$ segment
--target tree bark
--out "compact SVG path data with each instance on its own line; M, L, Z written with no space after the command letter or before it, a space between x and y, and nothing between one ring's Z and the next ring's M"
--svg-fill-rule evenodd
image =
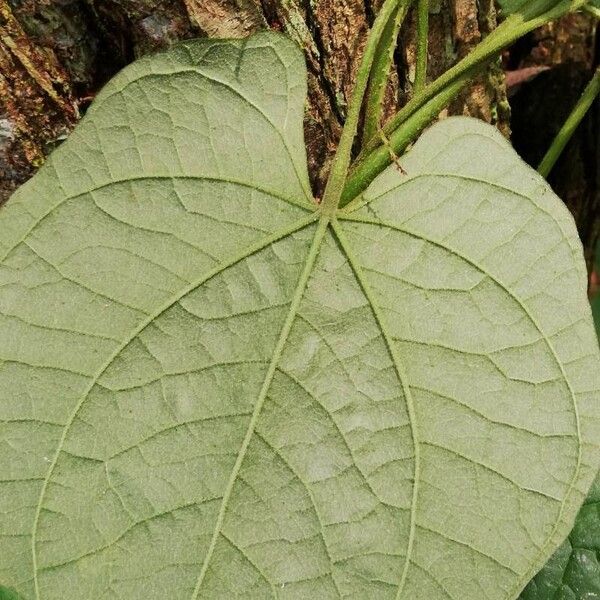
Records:
M180 39L197 36L242 37L266 27L288 33L304 50L308 68L309 93L305 121L310 177L316 197L321 195L342 127L367 33L382 0L0 0L0 202L36 171L50 151L71 130L99 88L121 68L139 56L166 47ZM497 24L494 0L430 0L429 78L437 76L469 52ZM510 113L501 61L493 65L444 112L474 116L494 124L505 134L510 135ZM388 116L411 97L415 66L415 16L412 12L403 26L386 96L385 112ZM583 203L581 192L570 198L573 206ZM580 227L585 231L584 216L580 216ZM585 218L598 220L598 212Z
M49 151L74 125L99 87L118 70L138 56L191 36L242 37L266 27L286 32L300 44L306 55L309 77L309 96L305 122L310 174L316 196L322 192L340 133L367 33L382 0L6 0L0 0L0 89L3 100L0 109L0 164L1 194L4 198L35 171ZM431 2L430 73L437 76L470 50L497 23L492 0L439 0ZM508 133L508 114L500 70L496 65L451 107L448 112L474 115L497 124ZM415 60L414 16L410 15L404 28L386 99L386 111L389 115L410 97Z

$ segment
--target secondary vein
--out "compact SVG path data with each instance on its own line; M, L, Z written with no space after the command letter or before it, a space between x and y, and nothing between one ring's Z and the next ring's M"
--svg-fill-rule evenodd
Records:
M57 209L65 203L113 186L144 181L177 181L181 180L204 181L213 183L238 186L252 190L306 211L311 211L311 206L286 196L281 193L245 181L214 176L176 174L171 175L145 175L111 180L72 195L67 195L54 205L45 213L37 218L19 239L10 245L0 257L0 261L4 260L12 250L22 243Z
M250 246L243 251L226 262L219 265L188 286L173 298L142 322L115 350L92 378L78 402L65 425L55 453L42 486L36 507L31 536L32 565L35 596L36 600L40 600L36 543L37 531L43 503L48 485L58 461L68 433L77 415L99 379L127 346L161 315L187 295L227 269L255 254L265 248L291 235L313 223L319 215L315 213L292 224L292 225L269 236Z
M546 539L530 569L518 578L511 592L510 597L519 591L537 571L539 567L539 559L544 556L553 540L561 525L564 513L572 493L575 488L582 467L582 445L581 422L577 400L575 392L562 363L552 342L525 303L507 286L482 265L466 256L455 249L420 232L416 232L404 226L385 221L370 219L352 215L339 215L343 220L355 223L387 228L429 243L463 260L493 281L515 301L541 335L552 355L558 367L569 392L573 406L574 418L578 443L577 460L572 478L564 495L554 527Z

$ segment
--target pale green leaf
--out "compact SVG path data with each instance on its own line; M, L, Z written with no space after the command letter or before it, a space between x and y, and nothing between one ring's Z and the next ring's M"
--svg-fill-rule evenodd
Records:
M19 190L0 214L0 581L30 600L329 598L428 600L502 600L515 598L567 534L598 467L600 364L585 288L585 267L572 218L544 181L516 156L506 141L488 125L459 117L434 126L402 160L408 176L392 166L331 222L310 199L301 127L307 79L300 50L280 36L261 34L244 41L195 41L131 66L106 87L78 129L32 181Z

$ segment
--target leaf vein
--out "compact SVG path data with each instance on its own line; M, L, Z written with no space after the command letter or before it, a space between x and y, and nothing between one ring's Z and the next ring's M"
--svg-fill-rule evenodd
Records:
M428 440L423 440L422 445L444 451L473 465L480 467L485 470L492 473L518 489L537 495L554 502L561 503L560 499L541 491L526 487L516 482L512 479L494 468L471 457L469 457L458 451L441 444L438 444Z
M283 326L261 389L243 441L224 493L211 541L201 568L192 596L192 600L197 598L209 567L223 524L228 503L251 440L255 432L256 426L277 368L278 363L282 355L294 322L311 273L318 255L322 241L329 224L327 218L321 218L291 302L289 311Z
M373 294L363 274L362 269L351 248L339 223L335 220L332 225L337 239L369 304L381 331L396 371L397 376L402 387L409 417L414 449L414 477L410 516L410 527L405 560L402 570L397 592L396 599L400 598L406 582L414 545L420 472L420 446L416 417L416 412L404 368L398 357L381 311L376 302Z
M510 567L504 564L496 558L476 548L470 544L453 538L446 534L440 532L421 523L417 523L417 527L422 530L436 535L445 540L469 549L479 555L490 560L497 565L510 572L518 576L518 572L515 571Z
M481 411L476 409L468 404L456 398L432 389L416 385L410 385L411 389L428 394L439 397L454 403L466 409L476 415L493 424L508 428L544 439L549 438L553 439L576 438L576 436L569 434L561 434L541 433L518 425L492 418Z
M91 380L71 414L65 425L54 456L41 489L34 516L31 539L32 564L35 595L36 599L40 600L38 576L36 540L41 511L48 484L56 466L68 432L82 406L96 383L102 375L117 358L129 343L133 340L161 315L184 297L219 274L263 249L289 236L313 223L318 215L312 213L311 215L268 237L261 240L212 270L204 274L200 279L184 289L141 323L108 358Z
M313 494L308 483L300 476L296 470L282 454L279 449L275 448L260 432L256 431L254 435L259 439L276 455L291 472L303 486L313 507L321 532L320 536L322 540L325 551L332 567L336 564L333 559L326 539L325 532L326 527L320 514ZM343 597L340 590L332 568L330 568L329 573L340 598Z

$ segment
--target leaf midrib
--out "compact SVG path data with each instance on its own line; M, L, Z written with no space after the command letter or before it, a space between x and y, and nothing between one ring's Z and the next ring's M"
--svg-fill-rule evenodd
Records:
M191 600L196 600L211 561L223 524L227 507L235 484L244 460L273 379L293 325L309 279L320 250L321 244L329 225L329 218L321 217L299 279L283 326L254 408L246 433L230 475L223 497L209 546L194 588Z

